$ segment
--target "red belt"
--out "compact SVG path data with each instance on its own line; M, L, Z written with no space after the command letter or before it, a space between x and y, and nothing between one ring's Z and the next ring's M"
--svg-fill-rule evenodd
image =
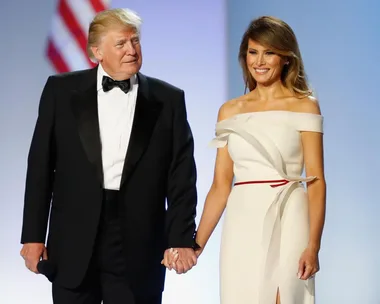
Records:
M239 185L254 184L270 184L270 186L274 188L277 187L285 185L289 183L289 181L284 179L279 179L281 180L257 180L251 181L237 182L233 185L237 186Z

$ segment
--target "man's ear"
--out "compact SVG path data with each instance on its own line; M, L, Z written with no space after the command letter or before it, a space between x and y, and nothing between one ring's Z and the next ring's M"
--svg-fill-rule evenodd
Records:
M97 46L93 46L92 45L91 50L94 56L97 60L97 61L101 62L103 58L103 53L101 49Z

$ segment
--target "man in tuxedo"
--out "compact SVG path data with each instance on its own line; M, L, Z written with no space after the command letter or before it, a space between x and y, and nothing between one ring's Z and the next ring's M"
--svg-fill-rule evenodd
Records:
M139 72L142 62L140 39L140 17L128 9L114 9L99 13L90 24L88 40L88 54L99 63L96 68L52 76L48 78L41 97L37 122L29 151L21 243L21 254L28 269L36 273L44 273L52 282L54 304L118 304L160 304L164 283L166 266L175 268L178 273L184 273L196 264L195 221L197 195L196 190L196 169L193 154L193 140L187 117L183 91L163 81L143 75Z

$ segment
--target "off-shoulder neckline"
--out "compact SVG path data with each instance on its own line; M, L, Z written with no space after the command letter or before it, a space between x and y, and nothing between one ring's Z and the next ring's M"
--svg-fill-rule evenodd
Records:
M230 117L219 121L219 123L233 119L241 116L250 115L260 114L269 113L276 113L291 114L304 115L308 115L320 117L324 117L320 114L311 113L305 112L297 112L286 110L268 110L266 111L255 111L240 113L233 115Z

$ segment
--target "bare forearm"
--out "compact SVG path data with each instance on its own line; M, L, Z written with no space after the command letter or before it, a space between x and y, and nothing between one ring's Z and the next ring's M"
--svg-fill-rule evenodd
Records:
M224 211L227 201L228 196L231 190L230 187L223 187L223 190L216 187L212 187L207 195L197 234L196 242L201 246L202 250L207 243L211 235L218 223Z
M310 247L318 251L320 249L321 239L325 221L326 201L326 184L324 180L316 180L312 185L308 186L309 210L310 226L309 247Z

